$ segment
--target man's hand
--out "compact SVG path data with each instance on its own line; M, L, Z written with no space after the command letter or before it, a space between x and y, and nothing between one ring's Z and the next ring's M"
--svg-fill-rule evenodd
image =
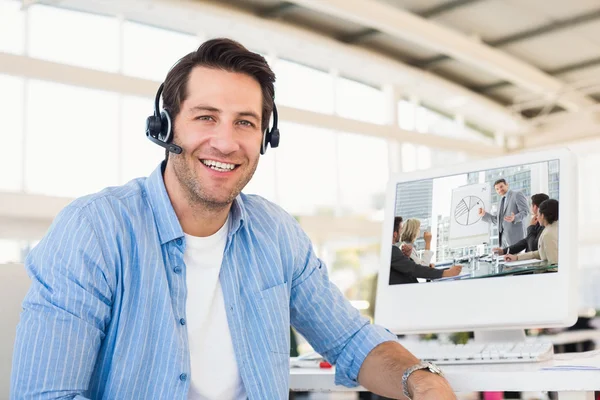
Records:
M403 399L402 376L406 369L418 363L418 359L397 342L391 341L379 344L366 357L359 371L358 382L369 391L388 398ZM451 387L442 376L423 370L417 370L410 375L407 381L407 389L413 400L455 400L456 398Z
M504 256L504 260L507 261L511 262L513 261L517 261L518 256L516 255L509 254Z
M412 400L455 400L456 398L448 382L440 376L431 373L427 371L416 371L408 378L409 391L412 395Z
M462 266L460 265L455 265L445 270L444 271L442 276L445 277L451 277L456 276L461 272L462 268Z
M483 208L479 208L478 213L479 216L483 217L485 214L485 210Z
M429 265L430 268L435 268L435 264L432 263L430 264Z
M530 225L536 225L538 222L538 218L537 214L534 214L531 219L530 221Z
M407 257L410 257L412 253L413 247L411 244L404 244L401 246L401 250L403 254Z
M515 219L514 211L510 216L506 216L504 217L504 221L512 223Z
M492 249L492 252L497 254L500 255L504 255L503 249L498 247Z

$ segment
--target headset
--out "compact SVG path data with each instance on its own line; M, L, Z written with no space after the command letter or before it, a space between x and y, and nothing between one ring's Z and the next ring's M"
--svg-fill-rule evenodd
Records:
M162 147L175 154L179 154L183 151L181 147L172 143L173 135L173 127L171 117L168 111L159 107L160 98L164 87L164 83L162 83L159 88L156 95L154 105L154 114L148 117L146 121L146 136L154 143ZM276 106L273 103L273 124L271 128L267 128L263 133L260 152L261 155L265 154L269 144L272 149L278 147L280 139L280 134L278 128L278 115Z

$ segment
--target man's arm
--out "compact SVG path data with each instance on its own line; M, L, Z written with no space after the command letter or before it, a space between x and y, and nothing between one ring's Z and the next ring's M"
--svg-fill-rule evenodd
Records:
M503 253L506 254L516 254L528 249L528 237L527 237L512 245L505 249L503 249Z
M383 327L372 324L355 309L344 297L337 287L329 281L326 267L315 255L309 239L294 220L294 226L289 234L295 241L294 271L291 290L290 309L291 323L301 335L305 337L315 350L331 363L336 365L335 383L349 387L357 386L359 371L363 365L365 358L377 347L383 343L390 342L397 343L397 337ZM394 357L402 360L402 365L414 365L415 358L405 350ZM415 382L416 387L426 387L429 381L428 377L423 381ZM380 383L376 382L369 388L376 392L381 392ZM401 381L402 375L391 377L395 381ZM401 397L402 389L391 397ZM437 379L431 373L433 381ZM383 385L395 384L390 382ZM375 364L379 363L375 357ZM372 369L368 366L367 371Z
M392 247L391 268L399 272L413 276L417 278L432 279L438 279L442 277L444 271L420 265L416 263L410 258L406 257L397 247L393 246Z
M529 212L529 208L527 199L525 195L521 192L515 192L515 201L517 209L517 213L514 214L514 219L513 223L518 223L524 220L527 216Z
M487 212L484 212L486 213L482 216L482 220L485 222L492 223L495 225L497 225L497 216L498 215Z
M83 210L71 206L61 212L44 238L30 253L25 264L32 283L23 303L23 310L17 331L13 360L11 382L11 398L52 398L84 399L102 340L111 315L112 292L110 280L112 275L108 273L95 232L83 214Z
M400 397L399 393L403 393L402 378L405 370L420 361L398 343L387 342L381 344L369 353L360 370L358 379L361 385L367 389L385 397L406 399L404 396ZM423 370L419 370L412 373L407 381L409 393L413 399L424 400L452 400L456 398L448 382L442 377Z

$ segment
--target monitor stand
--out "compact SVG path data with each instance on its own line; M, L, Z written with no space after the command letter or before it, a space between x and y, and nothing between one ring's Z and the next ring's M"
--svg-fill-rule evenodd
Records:
M474 342L480 343L501 342L524 342L526 339L525 331L522 329L513 329L511 330L497 330L475 331L474 334Z

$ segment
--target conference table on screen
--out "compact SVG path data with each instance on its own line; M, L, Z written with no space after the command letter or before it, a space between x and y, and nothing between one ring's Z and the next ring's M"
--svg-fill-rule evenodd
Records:
M496 264L496 262L479 260L472 265L469 263L462 263L458 261L455 263L463 266L461 273L458 276L438 279L437 281L462 280L495 277L501 276L520 275L536 273L555 272L558 267L556 264L551 264L546 261L542 261L532 262L527 264L515 265L500 263ZM444 263L442 264L436 264L435 268L442 269L446 269L454 263Z

